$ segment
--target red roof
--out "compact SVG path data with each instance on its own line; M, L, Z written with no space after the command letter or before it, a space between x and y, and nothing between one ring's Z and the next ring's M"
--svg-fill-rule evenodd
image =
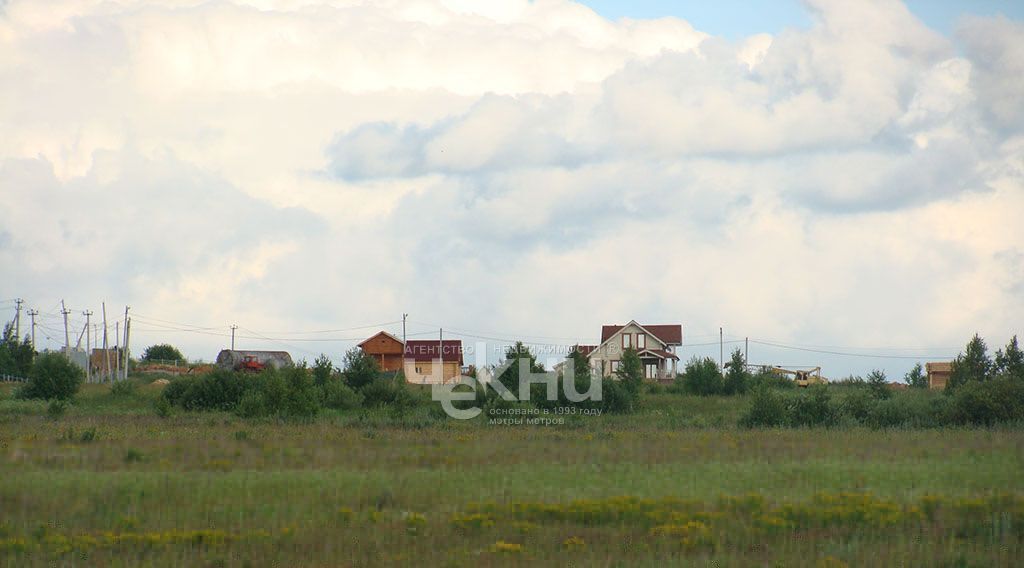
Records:
M677 324L653 325L639 324L645 329L665 344L672 345L682 345L682 326ZM605 342L626 326L622 325L603 325L602 330L601 344Z
M408 340L405 346L404 357L407 359L412 359L416 361L432 361L438 359L445 361L458 361L460 367L463 363L463 349L461 340L445 340L441 341L433 340Z

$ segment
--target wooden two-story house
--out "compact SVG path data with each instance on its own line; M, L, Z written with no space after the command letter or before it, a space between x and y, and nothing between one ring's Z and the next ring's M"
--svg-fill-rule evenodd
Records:
M580 350L588 355L594 374L602 376L613 376L618 368L623 352L630 348L636 350L642 362L645 378L651 380L673 380L677 372L679 358L675 351L682 345L682 326L678 324L639 324L635 320L623 325L602 325L601 343L596 346L579 346Z

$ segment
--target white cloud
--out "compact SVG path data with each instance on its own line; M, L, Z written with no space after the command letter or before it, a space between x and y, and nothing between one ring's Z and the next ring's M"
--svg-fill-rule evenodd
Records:
M633 318L682 322L690 334L726 326L743 334L814 344L957 345L977 329L1001 343L1019 324L1024 236L1016 218L1024 208L1024 132L1021 23L1000 19L971 19L952 40L925 27L898 1L809 1L814 26L731 42L700 32L681 19L609 21L568 0L442 1L225 0L221 1L9 1L0 16L0 197L0 262L18 269L0 285L0 297L24 296L48 304L65 295L83 305L118 296L143 313L178 321L278 330L346 327L412 312L417 320L450 326L588 339L602 323ZM176 340L196 356L212 357L223 337L185 334ZM298 346L338 354L346 344Z

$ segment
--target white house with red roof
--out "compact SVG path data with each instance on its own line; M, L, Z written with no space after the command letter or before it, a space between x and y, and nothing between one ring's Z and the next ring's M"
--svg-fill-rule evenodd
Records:
M624 325L602 325L601 343L596 346L578 346L580 351L588 355L594 372L602 376L612 376L618 368L623 352L627 349L631 348L637 351L643 365L645 379L653 380L673 380L676 374L679 358L675 351L682 345L682 326L678 324L640 324L634 320Z

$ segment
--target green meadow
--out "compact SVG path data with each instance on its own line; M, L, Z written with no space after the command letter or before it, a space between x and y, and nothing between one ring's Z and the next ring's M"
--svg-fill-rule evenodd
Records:
M176 412L161 418L153 409L161 388L143 383L133 393L117 395L104 385L86 385L65 412L54 412L46 402L13 400L11 385L0 387L0 558L4 565L154 566L524 565L636 566L673 564L732 566L1012 566L1024 555L1024 432L1019 428L870 429L861 427L801 429L746 429L735 426L750 397L696 397L665 393L647 394L634 414L575 417L553 426L494 426L483 420L458 421L438 418L430 409L323 411L312 421L246 420L228 412Z

